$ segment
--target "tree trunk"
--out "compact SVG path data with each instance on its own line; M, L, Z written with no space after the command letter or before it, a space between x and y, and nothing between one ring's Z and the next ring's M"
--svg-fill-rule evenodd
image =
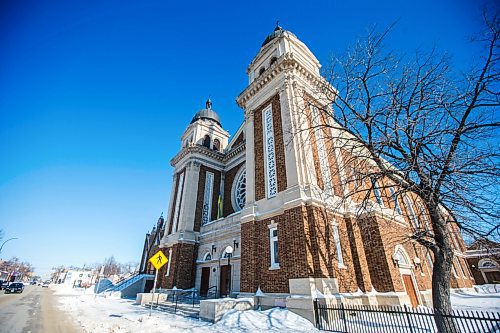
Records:
M429 209L433 228L436 245L433 249L434 259L434 264L432 278L432 292L433 306L436 314L435 319L437 328L440 333L458 333L452 319L444 316L452 314L452 308L450 296L450 286L451 270L453 262L453 250L450 244L449 234L446 223L439 212L437 205L434 209Z

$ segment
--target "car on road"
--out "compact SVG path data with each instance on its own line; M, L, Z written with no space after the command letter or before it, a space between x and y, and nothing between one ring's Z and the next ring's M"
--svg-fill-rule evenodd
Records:
M47 287L48 288L50 284L50 281L46 281L42 284L42 288L45 287Z
M24 284L19 282L14 282L10 284L5 288L5 294L14 293L22 293L24 289Z

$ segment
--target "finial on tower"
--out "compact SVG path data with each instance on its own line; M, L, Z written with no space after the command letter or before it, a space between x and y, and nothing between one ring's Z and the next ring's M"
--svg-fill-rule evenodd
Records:
M282 30L282 29L279 25L279 20L276 21L276 26L274 30L277 31L278 30Z
M208 98L206 102L206 109L211 109L212 105L212 102L210 98Z

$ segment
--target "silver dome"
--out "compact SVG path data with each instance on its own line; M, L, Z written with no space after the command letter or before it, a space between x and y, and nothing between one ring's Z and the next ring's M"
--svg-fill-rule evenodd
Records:
M191 122L191 124L198 120L199 119L205 119L212 120L218 124L221 125L220 123L220 119L218 115L214 110L210 109L201 109L203 110L199 110L194 116Z

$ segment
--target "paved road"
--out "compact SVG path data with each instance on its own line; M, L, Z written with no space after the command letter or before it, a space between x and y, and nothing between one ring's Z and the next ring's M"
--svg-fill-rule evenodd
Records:
M83 330L76 328L69 316L57 308L56 304L57 300L52 291L47 288L43 288L40 286L26 286L23 294L4 294L4 290L0 291L0 333L81 333Z

